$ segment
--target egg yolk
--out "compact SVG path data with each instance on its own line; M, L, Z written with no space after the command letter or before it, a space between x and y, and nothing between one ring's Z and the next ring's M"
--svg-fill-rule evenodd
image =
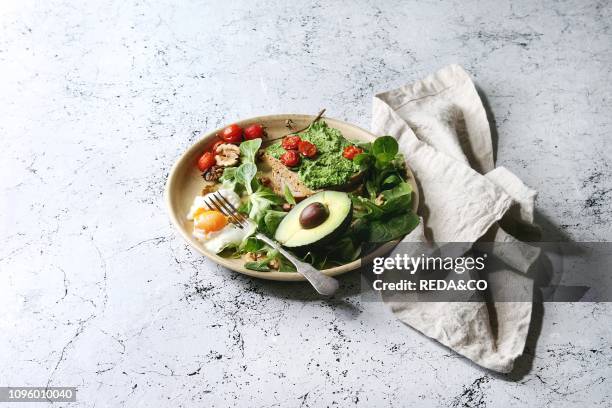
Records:
M206 232L213 232L218 231L222 229L226 226L228 222L227 217L218 211L214 210L210 210L198 209L195 215L195 227Z

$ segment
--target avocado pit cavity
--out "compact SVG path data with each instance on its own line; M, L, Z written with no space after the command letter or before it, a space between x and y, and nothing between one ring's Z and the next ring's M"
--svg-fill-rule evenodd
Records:
M299 218L299 222L301 226L305 229L311 229L316 227L322 224L328 219L329 215L329 211L328 207L324 204L320 202L313 202L305 207L300 214Z

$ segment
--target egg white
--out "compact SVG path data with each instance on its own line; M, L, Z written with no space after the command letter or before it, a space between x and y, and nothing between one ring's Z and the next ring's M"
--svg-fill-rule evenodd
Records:
M249 222L247 228L241 229L230 223L219 231L207 232L201 229L197 229L194 222L193 235L209 252L218 253L229 246L234 245L238 245L249 236L255 232L256 227L254 223ZM211 209L207 204L207 199L212 193L201 196L196 196L187 216L187 220L194 220L194 215L198 209L203 209L207 210ZM237 209L240 205L240 197L234 191L227 189L221 189L217 191L221 194Z
M216 209L214 208L210 208L207 204L212 196L213 193L209 193L203 196L196 196L187 215L187 220L193 220L195 212L200 208L208 210L209 209ZM219 189L217 192L225 197L236 209L241 205L241 201L239 195L232 190L228 189Z

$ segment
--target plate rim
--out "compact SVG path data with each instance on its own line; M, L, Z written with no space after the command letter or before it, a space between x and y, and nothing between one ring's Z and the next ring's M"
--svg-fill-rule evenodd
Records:
M201 150L201 144L217 134L222 128L218 128L203 135L176 159L169 172L164 191L165 206L173 226L186 241L198 252L223 267L245 275L266 280L285 281L305 281L304 277L296 272L282 272L276 271L264 272L254 271L231 264L225 258L204 249L182 226L182 221L178 219L177 211L174 210L171 193L174 185L178 183L178 171L189 158L197 151ZM346 264L322 270L323 273L329 276L336 276L359 268L363 264L362 259L379 256L391 250L399 241L389 241L365 256ZM312 121L316 115L296 114L274 114L272 115L263 115L232 122L241 126L248 123L293 119L299 118L308 121ZM336 123L352 128L361 133L368 135L370 141L376 140L377 136L366 130L356 125L337 119L325 116L324 120L332 126ZM406 163L407 170L413 189L413 210L418 209L419 195L418 186L410 166Z

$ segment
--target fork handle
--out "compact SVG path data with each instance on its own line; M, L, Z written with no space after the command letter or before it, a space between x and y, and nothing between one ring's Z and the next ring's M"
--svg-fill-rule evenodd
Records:
M277 242L260 233L256 233L256 237L280 252L284 256L292 263L296 266L297 272L306 278L317 292L326 296L331 296L337 291L339 284L337 280L324 274L308 263L302 261L287 251Z

